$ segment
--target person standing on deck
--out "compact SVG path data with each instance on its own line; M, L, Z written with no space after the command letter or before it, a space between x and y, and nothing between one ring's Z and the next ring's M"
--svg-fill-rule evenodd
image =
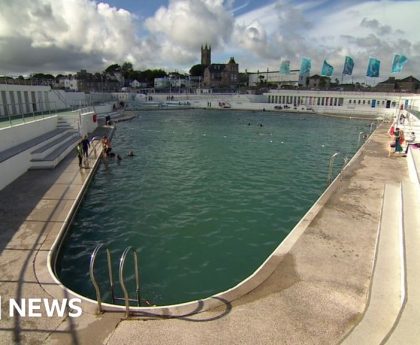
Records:
M394 132L395 146L395 152L402 152L402 149L400 141L401 137L401 133L402 134L399 128L400 127L397 127Z
M87 159L88 155L88 150L90 146L89 139L88 141L88 137L89 136L85 135L81 143L82 143L83 153L83 154Z
M79 162L79 167L82 167L83 151L81 142L80 141L76 147L77 154Z
M89 140L87 135L85 135L81 143L82 144L83 154L85 161L85 168L89 168L88 151L88 150L90 146Z

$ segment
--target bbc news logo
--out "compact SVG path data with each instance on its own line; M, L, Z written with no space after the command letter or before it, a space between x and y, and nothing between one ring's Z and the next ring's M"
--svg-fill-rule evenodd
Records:
M8 311L8 317L14 317L16 316L33 318L40 317L62 317L66 315L73 318L76 318L82 315L81 299L77 298L67 299L65 298L61 300L56 299L38 298L21 298L19 301L12 298L8 302L8 308L4 309ZM2 317L3 304L2 298L0 295L0 321Z

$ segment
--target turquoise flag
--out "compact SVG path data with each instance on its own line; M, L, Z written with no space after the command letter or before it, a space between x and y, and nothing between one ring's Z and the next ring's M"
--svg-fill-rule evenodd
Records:
M301 63L300 71L299 76L307 76L310 74L311 66L311 59L309 58L303 57Z
M406 56L397 54L395 54L393 59L391 73L398 73L402 71L405 64L408 60Z
M352 58L348 56L346 56L343 70L343 74L350 75L352 75L352 73L354 66L354 62Z
M332 76L334 69L334 67L328 63L326 62L328 61L324 60L322 69L321 74L321 76Z
M285 75L291 74L290 73L290 62L289 60L286 60L282 61L282 62L280 66L280 74Z
M371 77L379 77L380 65L380 60L375 58L370 57L369 60L366 76Z

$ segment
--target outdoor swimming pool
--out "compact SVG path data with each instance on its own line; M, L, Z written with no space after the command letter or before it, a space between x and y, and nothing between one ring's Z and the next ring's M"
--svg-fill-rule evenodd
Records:
M119 164L115 159L100 166L75 217L59 255L57 274L64 285L85 296L95 298L94 290L89 278L89 265L90 255L98 243L102 242L112 250L115 279L120 255L128 245L139 250L142 298L156 305L168 305L204 298L233 287L254 272L287 235L326 188L329 156L339 151L334 170L336 175L342 166L344 157L351 157L359 147L358 138L360 132L369 132L369 121L355 121L313 115L241 111L173 110L143 113L132 121L119 124L113 139L113 150L124 158ZM103 280L103 292L110 290L106 288L107 276L105 256L99 258L96 272ZM132 149L136 154L133 158L125 155ZM133 272L127 267L127 276ZM110 293L104 296L110 302ZM117 296L122 294L117 286Z

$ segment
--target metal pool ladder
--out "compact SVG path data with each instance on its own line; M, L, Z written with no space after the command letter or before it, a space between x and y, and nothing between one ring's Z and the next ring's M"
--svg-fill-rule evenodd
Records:
M110 289L113 303L116 301L124 301L126 309L126 317L128 317L130 312L130 302L135 302L139 307L141 303L140 294L140 281L138 265L138 256L136 251L131 247L127 247L124 251L120 258L119 269L119 282L123 293L123 297L116 297L112 269L111 255L109 250L107 247L106 249L108 272ZM125 282L124 267L127 255L131 250L133 253L136 287L136 299L129 298ZM98 306L98 312L102 313L102 303L101 292L94 274L94 268L97 255L99 251L103 246L103 244L98 244L91 255L89 272L92 283L95 289Z
M341 153L337 152L330 157L329 161L328 174L327 183L330 184L332 182L333 178L333 167L334 161L336 156L340 154Z

